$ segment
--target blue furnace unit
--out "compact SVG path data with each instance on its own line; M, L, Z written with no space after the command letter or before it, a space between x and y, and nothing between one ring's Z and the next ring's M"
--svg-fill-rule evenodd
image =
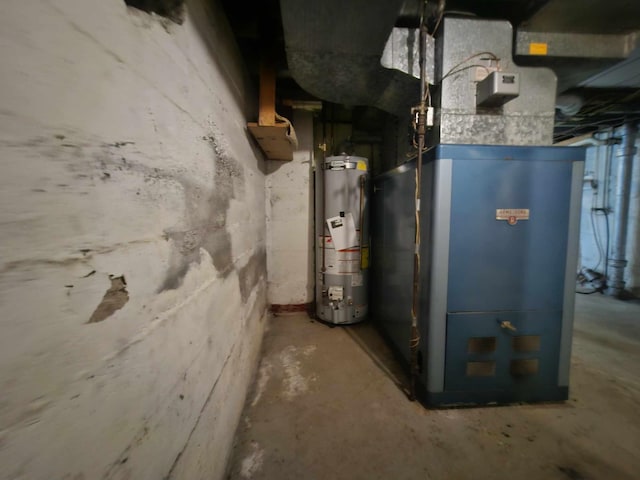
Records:
M526 147L471 145L440 145L424 155L422 175L421 238L420 333L418 396L426 404L435 406L565 400L568 396L569 374L585 149L573 147ZM372 238L372 316L401 358L408 364L413 271L415 204L414 198L416 165L414 160L374 179Z

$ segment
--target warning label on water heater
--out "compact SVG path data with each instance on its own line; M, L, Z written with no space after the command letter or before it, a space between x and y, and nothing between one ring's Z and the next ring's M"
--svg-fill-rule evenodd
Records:
M337 250L344 250L358 245L358 237L357 232L352 214L348 211L345 215L344 211L340 216L333 217L326 220L331 236L333 240L333 244Z
M514 225L520 220L529 220L530 216L530 209L496 209L496 220L506 220L509 225Z
M360 263L361 265L360 249L357 247L341 250L336 250L334 244L332 237L328 236L323 237L321 236L318 241L323 244L323 248L318 249L318 265L322 265L324 261L325 272L329 274L341 275L361 273Z

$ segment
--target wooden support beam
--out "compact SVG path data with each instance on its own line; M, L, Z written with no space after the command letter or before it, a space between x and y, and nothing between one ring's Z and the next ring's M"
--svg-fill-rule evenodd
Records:
M287 136L288 127L283 123L273 126L260 126L255 123L248 123L248 129L257 141L268 159L273 160L280 160L289 161L293 159L293 148Z
M268 159L289 161L293 159L293 152L294 148L289 137L289 124L285 122L276 123L276 112L275 108L276 94L276 71L273 57L267 53L263 53L259 74L259 102L258 123L249 122L247 127L259 144Z
M259 76L260 76L259 101L259 109L258 126L275 126L276 122L275 99L276 101L276 73L273 64L267 57L261 61Z

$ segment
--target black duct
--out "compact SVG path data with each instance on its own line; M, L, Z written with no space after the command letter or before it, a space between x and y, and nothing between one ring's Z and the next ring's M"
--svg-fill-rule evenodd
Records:
M380 59L386 42L393 28L404 0L373 1L369 0L326 0L311 2L304 0L280 0L286 53L290 73L299 85L310 94L327 101L353 106L359 105L372 106L399 116L408 116L412 105L419 102L419 80L399 71L387 69L381 66Z

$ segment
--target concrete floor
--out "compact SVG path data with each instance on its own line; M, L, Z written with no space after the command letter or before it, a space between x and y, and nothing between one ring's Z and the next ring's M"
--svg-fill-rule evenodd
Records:
M417 403L409 402L399 385L406 380L371 324L333 329L300 315L272 318L264 339L263 356L254 386L248 397L228 471L228 479L486 479L585 479L640 479L640 304L614 300L600 295L578 296L577 305L570 398L566 403L441 410L429 410Z

